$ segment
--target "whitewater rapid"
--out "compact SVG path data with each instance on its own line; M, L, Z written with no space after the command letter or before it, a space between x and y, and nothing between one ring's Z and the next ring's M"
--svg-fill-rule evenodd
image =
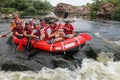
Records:
M28 71L22 72L8 72L0 71L0 80L120 80L120 68L119 70L120 66L120 61L117 62L109 61L105 64L103 62L99 62L92 59L85 59L82 61L82 65L81 68L79 67L73 71L69 70L66 68L64 69L60 68L52 69L44 68L41 70L37 72Z
M83 59L81 66L82 67L77 67L76 69L72 70L72 71L66 68L55 68L57 69L42 68L42 70L36 72L30 71L26 71L16 72L10 71L4 72L6 71L0 71L0 80L120 80L120 61L114 61L114 54L111 52L107 52L101 51L103 52L98 53L98 57L96 59L98 60L88 59ZM95 39L97 37L102 40L101 42L103 42L108 47L119 53L120 51L120 40L115 41L117 37L118 39L120 38L119 34L120 30L119 26L120 24L119 22L107 21L105 23L98 21L94 21L76 20L78 21L74 22L74 26L79 26L75 28L81 31L92 32L94 36ZM0 24L0 30L1 34L7 33L8 31L8 23L3 23L5 24ZM1 51L1 53L5 53L9 51L4 48L4 44L0 47ZM8 40L6 39L1 39L0 41L1 43L5 43ZM98 42L94 43L96 44L100 42ZM93 38L92 40L94 40ZM113 39L115 40L112 40Z

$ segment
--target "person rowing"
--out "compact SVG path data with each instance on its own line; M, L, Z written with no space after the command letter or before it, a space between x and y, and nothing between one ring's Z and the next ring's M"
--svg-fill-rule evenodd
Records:
M49 24L44 30L45 36L45 40L49 43L53 43L54 42L54 38L56 34L56 31L55 33L53 28L54 26L54 22L55 21L51 20L50 19Z
M63 25L64 33L65 31L65 36L66 38L70 38L74 37L74 30L75 30L71 23L69 22L71 21L65 21L67 22Z
M13 35L16 36L18 36L16 37L20 39L23 38L23 28L18 21L16 24L16 26L13 31Z
M46 24L45 20L42 18L40 20L40 27L41 29L45 28Z
M20 26L23 26L23 22L18 15L14 15L14 22L16 23L20 23Z
M32 24L34 25L34 27L31 34L32 37L37 40L43 40L45 36L43 32L43 30L42 32L39 26L39 24L40 23L36 22Z
M10 32L12 36L13 34L14 29L16 26L16 24L13 19L10 24Z
M29 21L28 21L26 22L25 22L24 35L26 37L31 37L32 29Z

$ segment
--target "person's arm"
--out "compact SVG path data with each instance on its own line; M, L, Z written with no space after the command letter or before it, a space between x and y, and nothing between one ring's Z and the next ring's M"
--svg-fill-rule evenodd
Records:
M18 36L23 36L23 34L18 33L18 28L15 28L15 34Z
M47 32L49 38L50 38L55 36L56 34L56 32L52 33L52 32L48 27Z
M56 33L55 31L53 34L48 35L49 38L53 37L57 34Z
M66 30L68 30L70 29L64 26L62 28Z
M30 36L37 38L40 38L38 36L34 35L35 31L36 30L33 30Z
M17 32L14 33L18 36L23 36L23 34L20 34Z
M74 35L75 30L73 26L71 24L71 30Z
M29 29L25 28L23 33L24 35L25 36L29 36L27 37L31 36L27 34L27 30Z
M31 36L27 34L27 31L24 31L24 35L29 37Z

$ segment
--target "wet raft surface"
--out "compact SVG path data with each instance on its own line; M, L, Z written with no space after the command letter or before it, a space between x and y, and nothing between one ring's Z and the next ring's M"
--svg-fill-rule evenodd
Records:
M119 33L120 31L120 24L119 22L107 21L92 21L78 20L72 24L75 26L76 30L78 30L82 32L86 32L92 36L92 41L86 43L86 44L81 50L74 52L74 51L67 54L75 54L73 55L63 55L59 54L59 55L46 52L45 51L33 50L29 52L25 51L19 52L16 50L15 46L10 44L8 46L7 41L10 42L9 37L9 36L5 38L0 39L0 51L1 49L0 56L0 64L1 70L4 70L9 71L7 70L18 71L31 70L35 71L39 70L44 67L53 68L61 67L64 68L68 68L72 70L78 66L82 65L81 64L81 62L84 58L88 58L97 59L97 56L102 53L100 52L110 53L114 55L116 57L113 59L118 60L120 59L120 50L118 45L113 42L114 41L119 41L120 39ZM2 24L0 24L1 30L0 29L1 34L7 33L9 31L7 31L9 27L7 26L10 24L4 23ZM105 56L111 57L110 54L105 54ZM30 55L31 54L33 55Z

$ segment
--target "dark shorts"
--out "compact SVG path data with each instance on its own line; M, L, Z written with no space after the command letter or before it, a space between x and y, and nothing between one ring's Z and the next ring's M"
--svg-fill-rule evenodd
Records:
M54 40L56 39L51 39L53 40L48 40L46 41L50 44L54 43Z

